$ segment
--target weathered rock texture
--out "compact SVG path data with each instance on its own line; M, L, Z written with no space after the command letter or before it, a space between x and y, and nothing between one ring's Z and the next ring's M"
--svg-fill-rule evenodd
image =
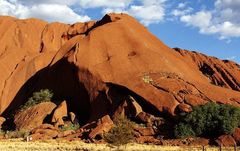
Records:
M14 122L16 126L16 129L21 130L31 130L43 124L44 120L47 116L47 115L51 114L54 109L56 106L54 103L50 102L45 102L36 105L18 113L14 116Z
M0 68L1 72L0 83L0 114L6 115L11 111L15 110L19 105L25 102L32 92L43 88L47 88L53 90L55 98L52 100L62 100L66 98L69 112L75 112L81 122L92 121L100 118L108 114L112 116L118 108L129 96L133 97L145 112L155 115L163 113L172 116L182 111L191 111L192 106L199 105L211 101L239 106L240 102L240 75L239 65L228 61L224 61L197 53L178 49L171 49L154 36L143 26L133 18L125 14L107 14L99 22L77 23L73 25L69 25L60 23L47 23L43 21L34 19L20 20L9 17L0 17ZM138 108L135 104L136 113L139 112Z
M53 114L52 121L50 122L54 123L54 124L56 127L61 126L65 125L64 124L63 118L66 117L67 117L68 114L67 109L67 105L66 101L63 101L55 110Z

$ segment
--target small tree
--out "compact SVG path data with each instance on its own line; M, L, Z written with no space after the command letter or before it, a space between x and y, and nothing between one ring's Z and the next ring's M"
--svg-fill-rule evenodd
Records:
M130 141L134 139L134 123L129 120L129 119L121 117L117 121L116 119L115 125L104 137L107 142L109 143L117 146L129 143Z
M203 136L201 135L210 136L226 134L232 134L237 127L240 126L240 109L236 107L229 105L220 104L212 103L208 103L206 104L201 106L193 107L193 111L192 112L180 115L180 121L178 125L176 125L174 132L175 136L179 138L190 136Z
M49 89L41 89L40 91L36 92L34 92L32 97L30 97L26 103L22 106L20 108L21 111L26 110L28 108L43 102L47 102L51 101L51 100L53 96L52 90L51 92Z
M178 138L184 138L190 136L195 136L195 134L191 126L192 125L181 123L179 123L175 128L174 135Z

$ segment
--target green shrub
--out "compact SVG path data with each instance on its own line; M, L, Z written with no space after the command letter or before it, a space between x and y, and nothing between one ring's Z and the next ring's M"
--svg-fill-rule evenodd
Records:
M51 91L47 89L41 89L40 91L36 92L34 92L32 97L30 97L26 103L22 106L20 108L21 111L26 110L28 108L43 102L47 102L51 101L51 100L53 96L53 95L52 91Z
M175 131L174 132L175 136L177 136L179 138L184 138L190 136L194 136L195 134L191 126L192 125L186 124L181 123L179 124L175 127Z
M187 113L180 115L180 120L179 124L175 126L175 128L174 133L177 138L180 138L190 136L212 136L226 134L232 134L237 127L240 126L240 109L236 107L229 105L220 104L212 103L208 103L206 104L201 106L193 107L193 111L189 113Z
M5 138L9 139L14 138L24 138L28 137L30 133L28 132L30 131L22 130L18 130L14 131L6 131L5 134Z
M80 125L78 124L74 124L70 123L72 124L65 125L60 128L61 131L71 130L75 130L74 131L79 129L80 127Z
M121 117L117 121L116 119L115 125L108 133L104 135L104 139L109 143L117 146L120 145L126 144L130 142L130 141L134 139L134 123L129 120L129 119Z

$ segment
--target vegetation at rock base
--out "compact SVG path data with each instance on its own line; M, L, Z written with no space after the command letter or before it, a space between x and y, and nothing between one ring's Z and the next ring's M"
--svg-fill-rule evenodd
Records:
M104 135L104 139L109 143L117 146L126 144L133 140L134 138L134 123L125 117L120 117L115 121L115 125L109 132Z
M174 133L176 138L182 138L190 136L218 136L224 134L232 134L237 127L240 126L240 108L229 105L212 103L212 102L204 105L193 107L193 111L189 113L185 113L180 115L180 121L175 127Z
M36 92L34 92L32 97L30 97L26 103L22 106L20 107L20 111L22 111L28 109L28 108L43 102L47 102L51 101L51 100L53 96L53 92L48 89L41 89L40 91Z
M29 136L30 132L25 130L16 130L14 131L8 131L4 132L4 134L5 138L9 139L16 138L25 138Z
M75 130L74 131L79 129L80 127L80 125L79 124L75 124L71 123L67 125L65 125L61 127L60 128L61 131L71 130Z

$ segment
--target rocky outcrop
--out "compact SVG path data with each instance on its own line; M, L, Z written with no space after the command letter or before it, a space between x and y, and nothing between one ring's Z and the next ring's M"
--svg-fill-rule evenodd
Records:
M219 146L232 147L236 146L236 143L234 139L231 135L223 135L219 137L216 139L216 142Z
M239 78L240 70L240 65L234 62L227 60L220 60L214 57L210 57L200 53L179 49L180 48L175 48L175 50L181 54L185 59L187 61L193 66L199 70L209 81L211 84L222 87L228 88L233 90L240 91L240 76Z
M64 101L59 104L59 105L54 111L51 122L54 123L55 127L62 126L64 125L63 117L67 117L68 116L67 105L66 101Z
M240 145L240 128L236 128L233 134L233 137L237 144L238 145Z
M137 117L137 115L143 111L142 108L133 97L129 96L127 97L126 97L124 101L123 100L121 104L119 104L119 105L115 111L114 110L113 118L114 120L119 118L120 117L126 117L130 118L133 117Z
M3 117L0 117L0 129L2 128L2 124L7 120Z
M101 119L104 115L108 115L112 118L115 114L126 114L126 111L130 109L132 118L146 119L138 114L144 113L158 117L163 115L171 118L181 112L191 112L192 106L201 105L211 101L238 106L240 106L239 77L239 65L232 62L222 61L218 59L191 52L175 49L171 49L154 36L143 26L135 19L125 14L107 14L99 22L77 23L73 25L67 25L59 23L47 23L36 19L20 20L9 17L0 17L0 33L2 36L0 39L1 44L0 49L0 69L3 74L0 78L0 113L7 116L19 106L25 102L32 92L44 88L50 89L54 92L54 96L61 100L65 99L69 110L78 116L80 124L84 124ZM152 124L150 118L147 118L146 122ZM129 95L135 101L129 102Z
M47 115L51 114L54 109L56 106L54 103L50 102L43 102L45 103L41 103L34 106L30 107L24 111L22 111L18 113L14 116L14 122L16 126L16 129L21 130L31 130L37 127L42 125L44 120L45 119Z
M153 128L151 127L136 127L134 130L140 134L142 136L154 136L156 134Z
M114 125L113 121L110 119L109 115L107 115L98 120L97 125L94 129L93 128L89 134L89 138L93 139L94 138L97 136L101 136L99 137L103 138L103 134L108 132Z
M59 130L52 125L48 124L43 124L39 126L34 128L35 129L31 130L31 135L27 137L27 141L31 141L42 140L51 139L55 137L57 137L57 136L59 132Z

